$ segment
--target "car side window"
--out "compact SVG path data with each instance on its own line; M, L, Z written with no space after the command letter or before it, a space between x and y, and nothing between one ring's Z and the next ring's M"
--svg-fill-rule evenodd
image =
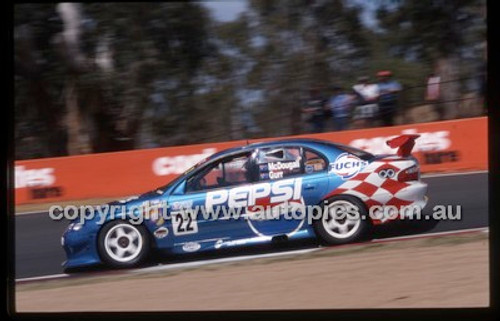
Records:
M300 147L273 147L271 148L265 148L258 151L257 157L257 163L259 174L259 180L272 180L284 178L302 173L302 159Z
M188 179L186 186L186 192L200 191L242 184L250 182L251 180L249 173L249 166L250 156L247 154L243 155L239 155L221 160L215 164Z
M309 149L304 149L304 170L306 174L314 173L324 171L327 167L327 163L326 161L321 155L316 152Z

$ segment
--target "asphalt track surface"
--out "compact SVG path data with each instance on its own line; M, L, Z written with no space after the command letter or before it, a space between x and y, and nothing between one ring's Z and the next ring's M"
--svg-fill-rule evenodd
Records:
M422 178L429 184L428 190L429 202L424 213L428 212L436 205L460 205L462 210L462 219L459 221L419 222L418 226L395 225L380 227L375 231L374 238L381 239L391 237L427 233L486 227L488 226L488 173L476 173L470 174ZM68 225L68 221L53 221L46 212L15 215L15 279L43 276L64 273L61 264L65 259L65 255L60 243L61 235ZM157 264L159 260L162 264L186 262L227 256L260 254L268 252L286 251L319 246L312 240L286 244L227 250L221 253L210 253L191 254L177 257L159 258L154 259L149 265Z

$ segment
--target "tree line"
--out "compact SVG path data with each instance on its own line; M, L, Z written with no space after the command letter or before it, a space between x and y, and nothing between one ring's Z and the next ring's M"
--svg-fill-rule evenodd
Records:
M301 115L302 104L310 87L327 88L332 85L351 86L360 75L374 75L377 70L390 69L405 87L420 86L430 72L439 72L443 81L475 74L482 69L485 59L485 2L478 0L441 1L437 0L375 0L377 27L368 27L362 17L363 6L346 1L294 0L247 0L248 9L231 22L216 21L205 6L199 2L141 3L100 3L16 4L14 8L15 96L15 145L16 159L72 155L187 144L211 141L296 134L304 131ZM447 100L458 98L466 82L450 82L445 91ZM404 106L419 102L423 96L423 88L408 91L402 98Z

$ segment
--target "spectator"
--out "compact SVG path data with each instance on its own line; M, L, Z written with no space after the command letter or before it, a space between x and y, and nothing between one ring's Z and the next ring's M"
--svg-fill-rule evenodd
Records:
M368 103L375 103L377 100L379 94L377 85L369 83L369 79L367 76L363 76L358 78L358 83L353 86L354 91L358 93L361 96L362 100L361 104Z
M317 133L323 132L325 124L326 100L321 93L319 89L315 88L311 88L309 94L309 98L302 109L302 112L308 115L307 122L310 124L312 132Z
M369 121L372 121L375 117L378 111L378 107L377 100L379 95L378 86L369 82L369 78L365 76L358 78L358 83L353 86L353 91L357 99L356 106L354 110L354 127L359 128L368 127Z
M339 86L334 86L332 89L332 96L330 99L328 104L330 108L333 119L334 129L335 131L339 131L348 129L353 101L354 101L353 96L345 92L343 88Z
M440 102L440 83L441 81L440 76L435 75L434 73L430 73L427 79L427 84L425 100L429 103L433 104L435 109L439 116L439 118L441 121L444 117L444 110Z
M397 110L398 98L398 92L402 89L400 84L396 81L392 79L392 71L379 71L377 74L378 80L379 78L378 85L379 95L378 99L379 111L379 119L383 127L384 126L394 126L394 117Z
M435 75L434 73L430 73L427 79L427 83L426 98L427 101L437 101L440 97L440 77Z

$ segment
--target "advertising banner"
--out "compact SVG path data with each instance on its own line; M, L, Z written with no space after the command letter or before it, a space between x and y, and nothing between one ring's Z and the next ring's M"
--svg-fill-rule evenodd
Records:
M204 158L216 152L229 148L247 144L247 140L171 147L85 155L20 161L15 162L15 204L38 203L96 198L121 197L142 193L164 185ZM396 152L385 144L390 138L403 134L420 134L414 149L414 155L419 159L422 173L437 172L457 172L475 170L486 170L488 166L487 117L465 119L387 127L273 138L251 140L250 143L269 140L304 137L321 139L353 146L375 154L388 154Z

